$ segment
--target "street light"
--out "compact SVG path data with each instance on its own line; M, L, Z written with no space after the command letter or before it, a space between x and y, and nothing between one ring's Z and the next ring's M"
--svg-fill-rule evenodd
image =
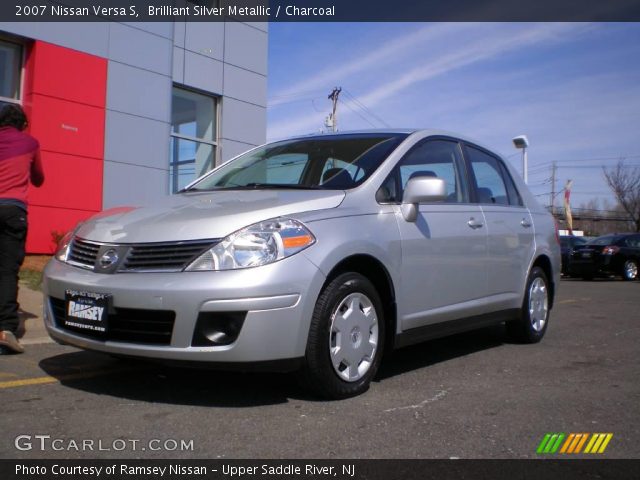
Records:
M527 148L529 144L528 138L524 135L520 135L512 139L514 146L518 149L522 149L523 153L523 175L524 183L528 185L528 165L527 152Z

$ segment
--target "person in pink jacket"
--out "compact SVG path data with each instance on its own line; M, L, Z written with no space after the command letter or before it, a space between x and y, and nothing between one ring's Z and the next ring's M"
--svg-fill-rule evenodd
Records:
M0 112L0 353L21 353L25 350L16 337L19 324L17 295L18 291L18 273L25 256L25 244L27 232L27 194L29 182L38 188L45 180L41 161L39 144L37 140L24 131L28 124L26 115L19 105L8 104Z

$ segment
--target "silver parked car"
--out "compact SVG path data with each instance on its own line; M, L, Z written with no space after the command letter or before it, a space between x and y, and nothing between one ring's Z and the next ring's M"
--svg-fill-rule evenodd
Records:
M44 273L45 321L50 335L58 342L115 355L207 363L227 368L298 369L306 385L328 398L342 398L365 392L378 369L384 351L444 335L504 322L510 335L519 342L538 342L545 334L560 272L560 249L554 221L500 157L470 140L442 132L393 130L310 136L272 143L254 149L213 170L176 194L145 208L116 208L84 222L65 238Z

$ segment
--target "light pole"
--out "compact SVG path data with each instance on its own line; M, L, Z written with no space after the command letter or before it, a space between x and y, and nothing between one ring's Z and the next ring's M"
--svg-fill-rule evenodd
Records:
M527 148L529 144L528 138L524 135L520 135L512 139L514 146L518 149L522 149L523 153L523 179L525 184L528 184L528 167Z

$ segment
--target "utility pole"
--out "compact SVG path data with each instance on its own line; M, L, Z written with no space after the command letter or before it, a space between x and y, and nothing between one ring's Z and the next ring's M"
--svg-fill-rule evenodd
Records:
M552 216L554 213L554 208L556 192L555 193L556 179L556 175L557 165L556 161L553 161L552 165L551 184L551 191L550 204Z
M332 129L332 133L337 131L337 108L338 98L340 93L342 89L341 87L334 87L333 91L329 94L328 99L332 100L332 111L325 121L325 124L327 127Z

